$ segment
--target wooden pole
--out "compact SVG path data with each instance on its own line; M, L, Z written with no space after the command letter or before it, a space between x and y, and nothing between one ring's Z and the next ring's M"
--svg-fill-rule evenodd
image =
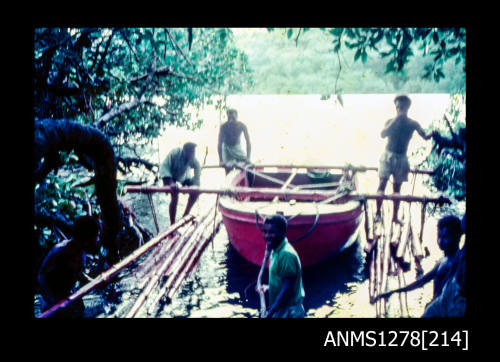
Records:
M397 250L396 255L396 260L400 261L404 260L404 256L406 248L407 247L410 235L410 230L411 217L410 208L408 203L407 202L404 206L404 211L406 215L407 216L404 224L402 228L400 240L399 241Z
M155 273L162 264L168 255L172 248L165 248L153 258L149 261L149 265L145 268L147 269L141 271L141 275L137 278L140 280L136 286L137 289L143 291L145 287L151 280L154 277ZM172 244L177 243L181 239L181 235L175 235L172 239Z
M71 305L77 300L81 298L95 288L107 282L120 271L135 261L141 256L159 243L186 223L192 220L193 216L192 215L188 215L181 219L176 223L172 225L167 229L137 249L120 262L112 266L98 276L91 282L85 285L77 291L63 300L59 302L43 313L38 316L38 318L45 318L53 316L53 314L59 310L69 307Z
M336 190L328 191L314 190L316 191L303 190L291 191L272 188L264 188L234 187L221 189L217 188L204 188L196 186L184 186L177 189L178 193L196 194L203 193L225 195L231 195L243 197L268 197L271 199L275 196L280 196L292 198L297 200L316 201L321 201L331 197L337 196ZM372 200L386 200L411 202L452 203L449 199L444 197L438 198L430 198L418 196L395 194L368 194L350 193L345 196L345 200L361 200L365 199ZM174 191L170 186L126 186L126 192L135 193L170 193Z
M348 166L326 165L291 165L269 164L262 164L260 165L252 165L253 167L258 168L284 168L282 169L291 168L306 169L310 168L327 169L337 169L342 170L347 169L351 169L356 172L374 171L378 171L378 167L368 166L369 167L362 166L358 166L352 167ZM434 172L433 170L419 169L411 169L409 173L415 173L432 175ZM208 169L213 168L224 168L220 165L207 165L203 167Z
M202 235L202 239L198 244L197 248L189 257L189 258L185 264L185 266L176 278L174 283L170 290L169 290L167 295L169 298L173 298L180 286L188 275L192 272L197 265L210 240L213 235L210 233L208 236ZM207 228L205 231L210 229ZM222 221L221 219L219 223Z
M178 251L182 250L183 246L187 243L177 243L175 249L163 262L160 267L154 270L153 274L149 280L147 285L136 300L134 304L125 317L126 318L130 318L135 317L139 310L145 302L149 295L155 287L160 279L166 272L171 265L172 259L176 256ZM183 241L186 239L184 237Z
M236 164L235 168L237 168L243 171L248 172L272 182L280 185L284 185L286 183L285 182L281 180L262 173L249 168L242 167ZM286 187L293 189L296 185L288 184Z
M152 300L147 309L148 316L152 313L156 305L168 289L169 289L179 281L179 285L185 275L185 271L196 253L202 246L206 246L209 239L207 238L203 239L203 234L208 228L211 221L211 217L207 217L196 229L190 236L187 245L190 245L184 248L183 253L178 259L181 262L175 263L174 269L169 271L170 275L163 286ZM171 297L169 291L166 297ZM200 240L206 240L203 242Z
M189 254L196 246L198 237L208 225L211 220L209 217L209 215L214 207L213 207L208 210L208 212L204 213L200 220L192 231L190 230L183 235L185 241L178 247L173 252L168 258L165 262L167 264L164 274L168 273L170 279L178 273L179 265L183 263L185 259L185 256Z
M156 229L157 234L159 231L159 227L158 223L155 209L152 197L152 194L147 194L147 195L151 209L154 222Z

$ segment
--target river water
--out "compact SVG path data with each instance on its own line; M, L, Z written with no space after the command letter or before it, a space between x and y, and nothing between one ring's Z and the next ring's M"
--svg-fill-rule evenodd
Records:
M343 106L333 100L320 100L320 95L234 96L228 97L228 106L238 109L239 119L248 126L252 144L252 162L259 164L313 164L378 166L378 160L385 146L385 140L381 139L380 132L386 120L394 116L393 94L378 95L343 95ZM257 317L259 305L258 296L254 289L259 268L243 259L230 244L223 224L202 257L196 273L182 285L174 299L159 311L154 317L225 318L240 318ZM303 269L303 282L306 294L304 305L309 318L376 318L375 306L369 303L368 274L365 264L364 236L361 232L357 242L341 254L321 264ZM202 129L191 131L170 127L159 140L157 153L151 158L163 160L170 149L189 141L197 142L197 158L202 163L207 149L206 164L218 164L217 133L225 115L213 109L207 108L197 116L204 121ZM450 96L446 94L416 94L409 97L413 100L408 116L418 121L425 129L435 120L440 119L450 104ZM436 222L443 210L437 210L434 215L427 215L422 245L430 251L422 262L424 272L430 270L443 255L436 244ZM429 283L424 287L408 293L409 317L419 317L432 297L433 285ZM132 205L140 221L151 230L155 230L149 205L144 195L123 195L126 202ZM168 227L168 205L170 196L155 194L153 198L161 230ZM425 141L415 133L408 150L411 167L415 167L421 160L415 151L424 146L424 155L430 151L431 141ZM372 171L357 175L360 191L374 193L378 185L378 175ZM206 169L202 172L201 185L215 187L223 185L224 175L222 170ZM192 212L199 213L215 203L215 196L202 194ZM389 317L401 317L397 295L389 299ZM414 195L432 195L423 183L424 176L418 176ZM177 217L181 216L187 196L180 195ZM416 279L415 269L405 273L406 284ZM453 209L460 217L465 211L465 204L460 204ZM411 194L410 183L404 183L401 194ZM389 290L398 287L396 280L389 280ZM107 317L109 313L96 313L94 317ZM393 187L389 182L387 193Z

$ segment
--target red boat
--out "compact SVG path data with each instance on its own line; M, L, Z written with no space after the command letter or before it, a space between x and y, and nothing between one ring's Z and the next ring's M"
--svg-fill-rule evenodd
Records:
M276 196L263 196L256 193L255 197L249 196L242 200L227 195L220 198L219 206L230 241L237 251L247 260L260 266L263 260L265 248L263 236L256 222L262 223L264 217L280 212L288 219L287 237L299 255L302 266L306 267L326 260L351 245L358 237L362 216L362 206L361 201L339 198L332 203L317 202L300 197L293 199L293 191L320 190L334 193L346 178L347 173L343 171L303 169L284 166L270 168L262 167L254 168L252 172L240 170L234 170L228 174L228 183L233 187L251 187L257 190L273 188L277 190ZM356 190L356 177L349 178L352 189Z

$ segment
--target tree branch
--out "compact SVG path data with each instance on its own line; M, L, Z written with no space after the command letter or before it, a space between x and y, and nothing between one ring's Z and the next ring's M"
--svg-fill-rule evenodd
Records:
M179 54L175 48L179 49L181 55L192 68L195 69L194 65L191 63L182 50L179 46L175 41L172 36L168 30L169 29L165 29L166 33L168 36L170 41L171 41L174 51L179 55Z
M186 75L174 72L174 70L169 66L166 65L161 67L157 68L154 75L159 76L164 76L168 75L180 78L188 79L189 80L196 83L200 82L196 79ZM129 82L133 83L144 79L148 77L149 73L145 74L129 79Z
M100 128L106 123L123 113L127 112L133 109L146 102L148 99L139 99L135 99L135 100L121 104L121 105L112 109L108 112L100 117L94 124L94 127Z
M116 158L118 162L124 164L127 169L128 169L133 165L144 165L149 171L153 172L153 168L158 167L159 166L150 162L140 158L128 157L118 157Z
M122 29L119 31L125 41L130 49L135 58L138 64L140 61L135 51L132 46L131 46L129 41L127 37L124 33Z

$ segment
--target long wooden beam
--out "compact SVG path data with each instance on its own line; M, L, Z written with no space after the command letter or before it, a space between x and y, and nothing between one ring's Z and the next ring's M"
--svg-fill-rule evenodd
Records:
M355 171L359 172L370 171L378 171L378 167L372 166L351 166L325 165L294 165L272 164L256 164L246 167L261 168L271 167L278 168L295 168L330 169L339 169L341 170L350 168ZM433 170L421 169L411 169L409 173L416 173L432 175L434 172ZM206 165L201 168L205 169L223 168L223 165Z
M124 190L128 193L169 193L176 192L190 194L197 194L201 193L246 197L263 197L272 198L276 196L285 196L289 199L293 199L307 201L321 201L336 195L336 191L306 190L282 190L275 188L259 188L241 187L219 188L213 188L194 186L185 186L174 189L169 186L127 186ZM366 194L352 193L345 196L344 200L390 200L394 201L442 203L452 203L447 197L426 197L409 195L393 194Z

